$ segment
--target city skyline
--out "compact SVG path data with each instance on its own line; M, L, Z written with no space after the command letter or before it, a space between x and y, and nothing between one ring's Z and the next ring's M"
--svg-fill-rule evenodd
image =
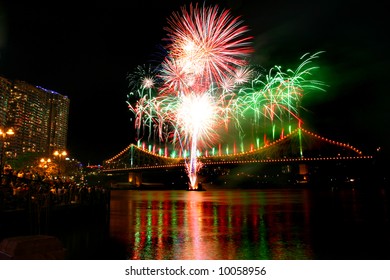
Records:
M6 1L0 3L0 74L6 78L17 79L58 92L69 97L70 101L68 148L72 155L84 163L99 164L118 153L134 141L135 130L126 102L126 96L129 92L127 76L136 66L153 61L166 35L163 28L168 17L194 1L174 1L169 4L151 1L143 4L125 3L109 6L97 2L87 8L59 7L53 4L28 4L22 8ZM253 62L267 69L277 65L284 67L296 67L299 57L307 52L325 51L318 64L322 72L324 82L329 85L326 93L317 94L304 100L304 126L329 138L352 144L370 155L378 147L386 144L385 121L389 119L386 108L389 98L385 93L384 70L388 62L387 47L381 14L385 11L381 7L355 6L353 10L346 1L317 2L314 6L308 2L254 4L247 1L221 3L206 0L205 5L217 4L222 8L231 9L233 16L240 16L244 23L249 26L255 51L252 57ZM132 13L145 13L145 22L133 18Z

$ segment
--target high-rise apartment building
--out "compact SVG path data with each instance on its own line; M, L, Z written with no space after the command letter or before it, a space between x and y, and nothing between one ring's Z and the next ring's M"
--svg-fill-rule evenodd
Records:
M62 95L56 92L37 86L32 85L23 81L10 81L4 78L0 77L0 128L13 128L15 134L7 145L7 152L8 156L14 157L27 152L37 153L41 156L51 156L55 150L66 150L67 140L68 123L69 105L70 101L67 96Z

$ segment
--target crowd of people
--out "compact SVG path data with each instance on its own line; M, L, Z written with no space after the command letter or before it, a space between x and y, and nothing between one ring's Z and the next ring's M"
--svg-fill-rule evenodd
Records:
M93 204L108 203L109 195L109 188L97 185L92 186L82 182L78 182L68 179L61 179L60 177L52 178L41 176L27 172L17 171L19 172L10 172L6 174L2 174L0 189L0 211L14 210L19 209L25 209L35 204L41 207L48 207L75 204Z

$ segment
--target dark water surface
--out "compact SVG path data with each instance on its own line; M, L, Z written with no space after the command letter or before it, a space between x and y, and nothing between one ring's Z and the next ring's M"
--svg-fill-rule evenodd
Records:
M199 260L245 260L266 259L270 260L345 259L390 259L389 189L354 189L350 188L333 190L287 189L246 190L238 189L220 189L216 188L201 192L192 192L176 190L152 191L118 190L111 193L111 209L109 231L111 243L106 258L153 260L184 260L188 259Z

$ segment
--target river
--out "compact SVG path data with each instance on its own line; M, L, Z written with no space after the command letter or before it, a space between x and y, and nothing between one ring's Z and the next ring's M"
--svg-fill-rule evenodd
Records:
M110 243L102 247L100 258L113 259L148 260L320 260L390 259L390 190L385 188L350 188L313 190L308 188L248 189L221 188L208 186L207 191L201 192L193 192L178 190L151 190L147 191L125 190L111 191L111 206L109 225Z

